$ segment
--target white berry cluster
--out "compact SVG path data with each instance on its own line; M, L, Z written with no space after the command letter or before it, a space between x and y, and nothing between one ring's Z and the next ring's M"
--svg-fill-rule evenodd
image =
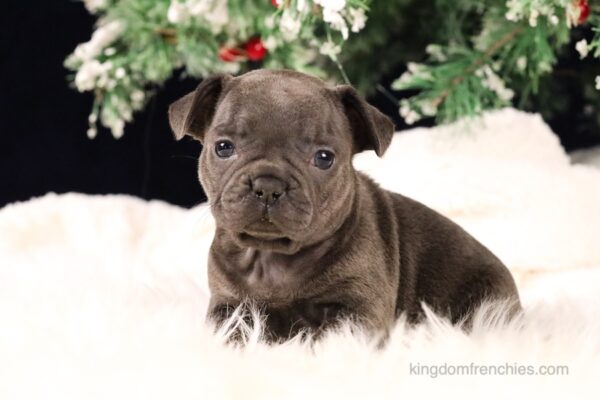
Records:
M301 30L304 25L304 21L313 14L317 5L323 20L331 30L339 32L344 40L348 39L350 31L356 33L363 29L366 23L366 14L364 9L350 4L345 0L296 0L293 7L287 6L284 1L277 2L282 9L279 27L285 40L291 41L296 39ZM333 58L341 52L341 45L334 42L331 38L327 38L327 40L319 45L320 53L329 57Z
M203 20L203 22L210 26L212 31L216 34L222 31L229 21L228 3L227 0L172 0L169 7L167 17L169 22L176 24L187 22L194 18Z
M526 19L531 27L536 27L540 18L545 18L553 25L558 25L561 20L560 15L567 5L565 4L570 1L562 0L507 0L507 6L506 19L513 22Z
M213 73L238 73L244 69L251 58L247 47L249 40L258 40L268 56L262 61L265 68L311 69L316 73L320 68L315 61L319 53L335 60L350 32L358 32L365 26L367 8L371 0L259 0L265 3L239 0L81 0L88 11L98 16L98 25L90 40L77 46L64 64L74 72L73 84L80 92L94 92L95 101L89 120L88 137L96 137L98 121L109 128L116 138L122 137L125 125L133 119L133 114L143 108L151 90L160 85L176 71L183 68L186 74L197 77L204 77ZM326 32L316 30L316 25L325 26Z

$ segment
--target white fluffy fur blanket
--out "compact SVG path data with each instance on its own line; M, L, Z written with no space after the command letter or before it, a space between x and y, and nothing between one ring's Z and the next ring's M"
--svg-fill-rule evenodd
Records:
M400 320L386 348L378 350L362 335L343 328L312 348L298 341L270 347L251 337L245 350L229 347L203 323L208 297L205 262L214 224L204 205L188 210L124 196L51 195L0 209L0 399L304 399L327 398L351 399L454 398L598 398L600 364L600 169L572 164L540 117L506 109L489 115L469 133L459 131L459 127L419 129L397 135L384 161L367 154L356 157L355 164L375 177L383 186L416 198L458 222L489 247L510 267L517 279L525 309L523 318L508 324L481 312L470 335L431 315L425 324L410 330Z

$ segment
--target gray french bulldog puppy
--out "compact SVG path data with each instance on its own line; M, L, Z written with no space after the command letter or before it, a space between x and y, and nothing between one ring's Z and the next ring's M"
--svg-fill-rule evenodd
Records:
M365 150L373 150L382 157L392 139L394 128L391 120L360 98L351 86L330 86L319 79L293 71L257 70L238 77L216 76L203 80L196 90L172 104L169 110L170 123L177 139L190 135L204 144L199 161L200 181L208 197L216 223L216 231L209 255L208 270L211 298L208 315L218 323L227 317L233 308L250 299L265 312L268 338L281 341L305 330L317 333L343 319L350 319L374 333L387 333L399 315L405 314L410 322L417 322L423 316L422 301L455 322L467 319L474 308L485 300L506 299L513 302L515 311L520 308L517 290L511 274L498 258L456 224L417 201L382 189L368 177L352 168L352 155Z

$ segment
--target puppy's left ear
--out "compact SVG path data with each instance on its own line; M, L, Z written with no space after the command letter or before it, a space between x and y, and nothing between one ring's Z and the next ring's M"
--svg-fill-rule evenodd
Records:
M171 104L168 112L170 125L176 139L180 140L187 134L202 142L204 137L205 132L211 124L218 102L225 86L232 77L229 75L216 75L204 79L199 85L194 92L188 94Z
M366 150L374 150L379 157L383 156L390 144L394 133L394 124L391 119L369 104L361 98L354 88L348 85L335 86L335 91L344 107L353 133L355 145L355 152L360 152Z

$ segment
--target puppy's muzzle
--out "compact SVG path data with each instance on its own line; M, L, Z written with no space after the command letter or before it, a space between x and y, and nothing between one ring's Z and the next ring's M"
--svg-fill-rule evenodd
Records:
M289 186L286 182L274 176L268 175L264 175L251 179L250 184L251 190L256 199L264 204L268 207L274 204L287 193Z

